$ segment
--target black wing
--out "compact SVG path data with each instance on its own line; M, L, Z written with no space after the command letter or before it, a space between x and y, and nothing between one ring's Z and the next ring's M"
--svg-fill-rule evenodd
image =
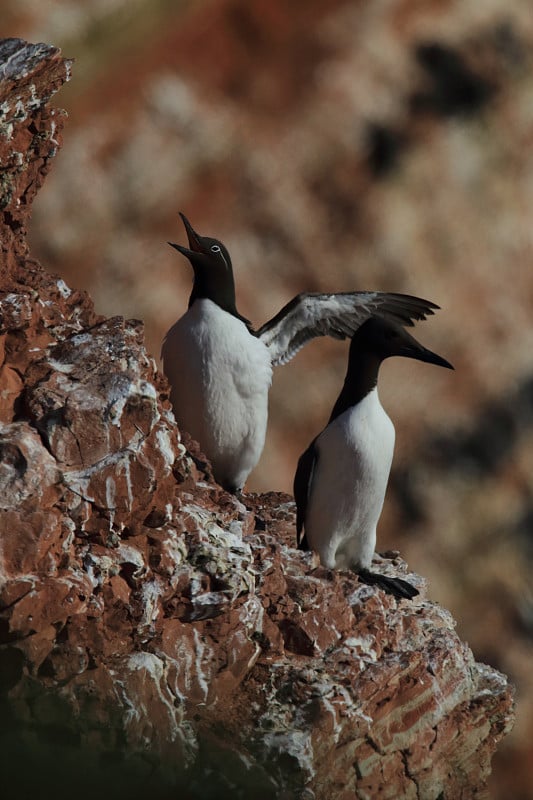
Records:
M381 316L406 326L412 326L415 320L423 320L440 307L427 300L404 294L377 292L346 292L331 294L307 293L299 294L283 307L279 313L260 328L256 334L270 350L272 363L276 365L285 364L310 340L316 337L328 335L334 338L343 339L349 337L370 317L374 315Z
M315 446L316 438L299 459L294 479L293 490L296 503L297 513L296 523L297 531L297 540L298 548L302 550L310 550L309 546L304 532L302 537L302 531L305 527L305 522L308 500L311 488L314 472L318 458L318 454Z

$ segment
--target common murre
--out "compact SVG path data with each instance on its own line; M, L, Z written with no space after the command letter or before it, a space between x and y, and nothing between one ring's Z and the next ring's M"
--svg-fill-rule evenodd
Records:
M376 543L376 528L382 509L392 461L395 438L394 425L380 403L377 387L379 369L383 360L392 356L403 356L453 369L449 362L422 346L403 328L394 322L375 317L366 321L353 335L350 347L346 378L327 425L313 441L299 459L294 481L294 492L297 508L297 541L300 549L317 551L322 564L329 568L355 570L363 582L377 585L397 597L410 598L418 594L416 588L402 579L389 577L370 571Z
M194 281L187 312L167 331L162 348L163 369L171 387L171 400L178 424L198 441L212 465L215 478L223 487L233 492L240 490L259 459L264 445L268 411L268 394L273 366L287 363L311 338L327 335L340 339L351 336L373 313L409 326L433 313L439 306L426 300L402 294L374 292L361 292L330 294L302 293L295 297L257 331L237 312L232 264L228 250L219 240L198 235L184 214L180 214L187 233L189 247L168 243L188 258L194 270Z

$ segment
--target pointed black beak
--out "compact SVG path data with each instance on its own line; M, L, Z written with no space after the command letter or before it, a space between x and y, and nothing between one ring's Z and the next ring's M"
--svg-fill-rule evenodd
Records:
M201 237L196 232L189 221L183 213L179 211L179 214L183 222L188 238L189 248L179 244L171 242L167 243L194 263L195 254L205 254L205 249L202 244Z
M183 246L169 241L168 244L175 249L185 256L190 259L192 255L193 256L194 256L194 252Z
M179 211L179 214L183 222L188 238L189 247L191 251L196 252L203 253L204 249L201 242L201 237L196 232L189 221L183 213Z
M413 337L410 337L412 341L402 346L399 355L422 361L446 368L454 370L453 365L445 359L437 354L419 344Z
M407 357L453 370L454 368L447 360L423 346L409 333L404 328L400 335L401 337L397 345L396 355Z

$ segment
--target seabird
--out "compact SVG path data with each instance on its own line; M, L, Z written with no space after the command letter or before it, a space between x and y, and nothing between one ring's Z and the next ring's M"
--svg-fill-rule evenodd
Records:
M180 213L188 238L188 247L169 242L171 246L188 258L194 271L194 280L187 311L167 332L162 348L163 369L171 388L170 397L178 424L198 441L211 462L215 479L230 492L238 492L257 463L263 449L268 415L268 392L274 366L287 363L310 339L326 335L341 339L352 336L361 324L374 314L407 325L413 325L415 320L422 320L439 308L434 303L407 295L371 291L330 294L304 293L297 295L270 320L257 330L237 311L232 263L228 250L219 240L198 235L185 215Z
M377 387L379 369L383 360L392 356L403 356L454 369L448 361L422 346L401 326L387 319L375 317L364 322L353 335L350 347L346 378L327 425L313 441L299 459L294 481L294 493L297 509L297 541L300 549L317 551L323 565L332 569L350 569L357 572L363 582L375 584L397 597L411 598L419 593L408 581L381 575L370 570L376 542L376 528L382 509L392 461L395 438L394 425L380 403Z

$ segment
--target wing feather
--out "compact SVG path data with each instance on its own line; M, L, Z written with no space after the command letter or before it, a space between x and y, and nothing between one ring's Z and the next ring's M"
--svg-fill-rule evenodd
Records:
M309 293L299 294L288 303L270 320L259 329L256 334L270 350L273 365L286 364L311 339L321 336L329 336L339 339L349 338L370 316L381 316L406 326L412 326L416 320L422 320L433 313L439 306L421 298L403 294L376 292L347 292L331 294Z
M302 532L305 527L306 512L314 473L318 457L315 445L315 439L299 459L295 475L293 490L296 503L297 513L296 525L297 531L297 542L299 549L306 550L310 549L306 537Z

